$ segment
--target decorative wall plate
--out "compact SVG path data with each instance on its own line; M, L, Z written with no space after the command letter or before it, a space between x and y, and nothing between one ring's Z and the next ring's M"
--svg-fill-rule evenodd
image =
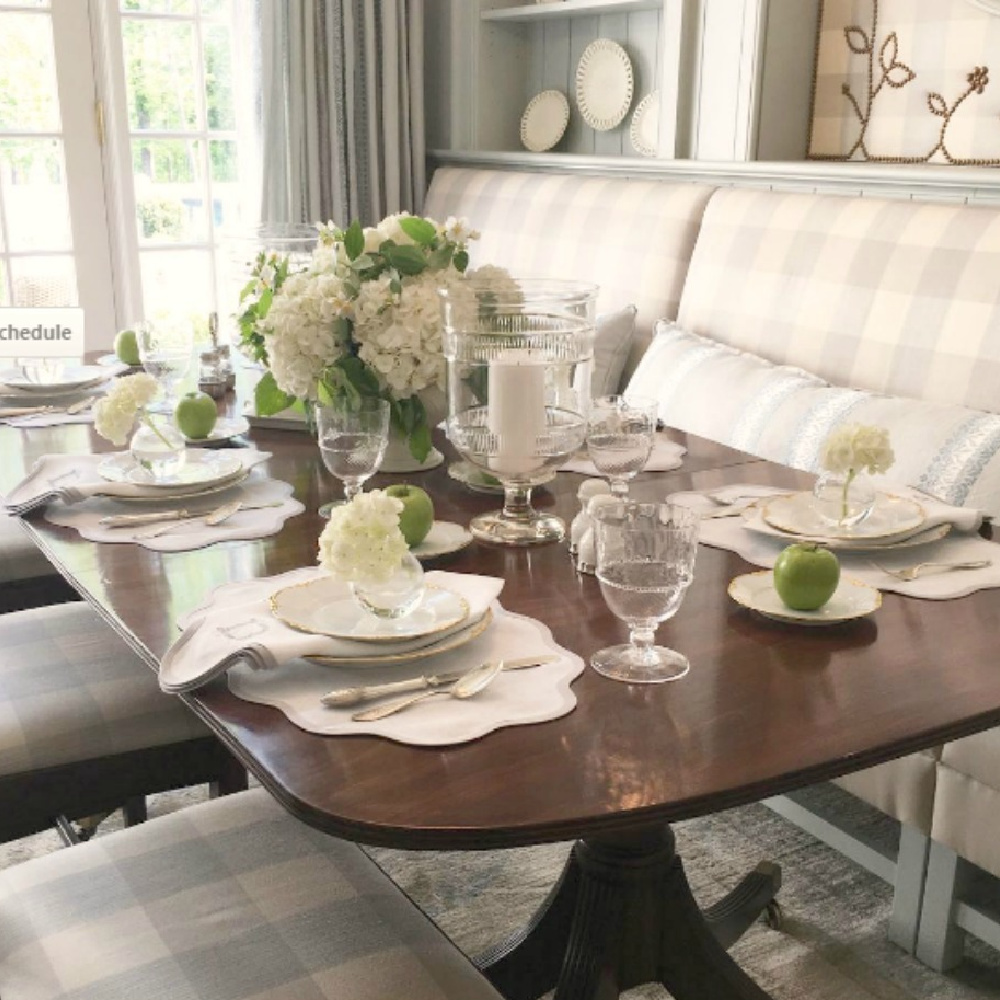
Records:
M577 66L576 79L576 101L584 121L597 131L607 131L619 125L627 113L632 101L634 80L632 64L625 50L618 43L606 38L599 38L586 47Z
M520 124L520 139L525 148L534 152L542 152L552 149L561 139L568 123L570 110L568 99L561 91L552 89L544 91L534 96L529 102L522 116Z
M641 99L637 105L631 119L630 132L631 143L634 150L642 156L655 157L658 151L659 99L658 91L654 91Z

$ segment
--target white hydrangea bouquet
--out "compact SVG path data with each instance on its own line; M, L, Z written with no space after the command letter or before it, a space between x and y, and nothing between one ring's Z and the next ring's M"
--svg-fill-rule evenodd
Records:
M409 550L399 524L399 516L404 507L401 501L377 489L357 495L349 502L332 508L329 520L319 538L319 564L336 579L347 582L386 582L396 573Z
M162 432L150 418L146 408L158 393L158 383L154 377L144 372L119 378L106 395L97 401L93 408L95 431L119 447L124 445L128 436L136 424L137 418L148 426L156 434L162 438Z
M318 244L306 269L290 273L287 259L275 254L259 254L253 278L241 293L241 335L244 351L268 368L255 393L256 412L261 415L275 414L299 400L324 402L378 395L390 401L392 428L407 439L411 454L421 462L431 450L430 428L421 392L445 387L445 366L437 290L462 288L469 262L467 244L480 235L463 219L449 218L445 223L404 213L387 217L375 227L365 229L356 221L344 231L331 224L321 226ZM484 267L475 272L477 279L495 282L510 277L500 268Z
M895 461L887 429L875 426L855 424L846 424L836 428L828 435L821 449L819 459L821 468L827 473L838 478L840 482L840 520L848 519L850 504L849 499L852 486L860 473L879 474L886 473Z

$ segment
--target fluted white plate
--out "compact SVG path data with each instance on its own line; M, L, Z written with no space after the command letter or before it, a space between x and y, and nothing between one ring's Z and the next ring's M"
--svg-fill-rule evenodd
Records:
M577 105L585 122L597 131L607 131L619 125L627 113L633 98L634 76L631 61L622 46L608 38L599 38L586 47L577 66L575 86Z
M803 611L790 608L781 600L773 586L773 572L768 570L738 576L729 584L728 593L737 603L771 619L814 625L833 624L844 622L870 614L881 606L881 595L879 590L860 581L842 576L836 590L828 602L818 609L811 611Z
M630 139L634 150L644 157L656 157L658 150L659 101L658 90L647 95L638 103L632 116L630 128Z

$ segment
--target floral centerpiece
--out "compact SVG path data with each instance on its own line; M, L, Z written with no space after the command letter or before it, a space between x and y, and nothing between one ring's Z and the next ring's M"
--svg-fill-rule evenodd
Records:
M335 578L348 583L362 607L381 618L399 618L413 610L423 596L422 567L410 551L400 526L400 516L404 506L401 500L377 489L366 493L359 493L351 501L332 508L329 520L319 538L318 563Z
M479 236L464 219L449 218L444 224L404 213L387 217L375 227L364 228L356 221L343 231L330 224L320 227L319 242L306 269L292 272L287 257L262 252L256 259L252 279L241 292L240 337L245 353L269 369L255 390L256 411L262 415L274 414L298 401L326 402L378 395L390 401L392 429L407 439L411 455L422 461L432 449L425 400L427 391L444 389L445 377L437 288L461 288L469 264L467 244ZM475 272L476 278L494 281L507 275L502 269L486 267Z
M879 474L887 472L895 460L887 429L870 425L845 424L832 431L823 444L820 454L820 465L824 473L817 484L816 493L836 494L839 506L835 522L844 525L856 524L870 513L875 501L874 487L858 478L863 474ZM864 495L851 500L855 492Z

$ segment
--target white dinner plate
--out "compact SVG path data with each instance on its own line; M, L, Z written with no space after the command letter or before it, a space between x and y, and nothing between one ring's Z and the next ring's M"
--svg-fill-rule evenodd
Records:
M658 90L647 95L638 103L633 114L630 127L630 139L634 150L641 155L647 157L656 157L658 150L659 101Z
M631 61L622 46L608 38L598 38L586 47L577 66L575 85L576 101L584 121L597 131L606 131L616 127L624 118L631 104L633 94L634 76Z
M185 435L186 443L193 445L205 445L221 443L225 442L236 436L246 433L250 427L249 421L241 416L236 418L219 417L212 431L208 436L201 438L193 438Z
M855 541L880 539L886 541L909 534L919 529L926 519L926 514L920 504L911 499L878 492L872 513L860 523L850 528L842 528L829 524L818 512L812 492L801 492L774 497L758 504L764 521L780 531L793 535L825 540L829 539Z
M928 528L918 529L901 537L879 538L870 539L862 538L848 538L842 539L793 535L773 527L763 520L760 510L752 506L744 512L744 528L789 543L799 541L814 541L832 550L841 551L886 551L912 547L937 541L945 537L951 532L953 525L949 523L939 524Z
M473 537L469 531L461 525L451 522L435 520L429 533L420 544L410 550L417 559L426 560L459 551L470 544Z
M852 620L872 613L881 606L881 594L877 589L859 581L842 576L836 590L828 602L815 611L802 611L791 609L781 600L773 586L773 571L768 570L739 576L732 580L727 591L737 603L771 619L814 625L835 624Z
M147 487L151 490L174 491L178 488L189 488L194 486L207 487L225 482L235 477L244 469L239 457L223 453L193 449L187 453L185 463L178 472L158 480L153 480L147 470L138 464L128 452L117 453L109 456L99 464L97 471L101 477L110 482L125 483Z
M151 488L146 492L133 494L129 496L113 495L114 501L131 504L165 503L171 501L189 500L222 493L244 482L250 475L251 469L242 468L231 477L207 486L198 484L188 486ZM97 492L96 496L104 495Z
M108 378L107 370L99 366L68 366L47 372L22 367L0 371L0 386L24 393L40 393L77 391L87 388L92 388Z
M534 96L529 102L522 116L520 124L520 139L525 148L534 152L542 152L552 149L561 139L568 123L570 111L568 100L562 92L557 90L546 90Z
M468 602L461 596L445 588L428 585L417 609L401 619L391 620L379 619L363 610L351 593L348 585L331 577L323 576L278 590L270 598L271 612L283 623L298 631L357 641L385 644L405 642L453 631L468 620L470 613Z
M493 617L492 610L488 608L479 619L445 634L443 638L419 647L402 651L386 651L384 646L372 646L373 654L365 657L346 656L312 655L304 658L311 662L326 666L379 666L407 662L447 652L462 646L483 634L492 623Z

